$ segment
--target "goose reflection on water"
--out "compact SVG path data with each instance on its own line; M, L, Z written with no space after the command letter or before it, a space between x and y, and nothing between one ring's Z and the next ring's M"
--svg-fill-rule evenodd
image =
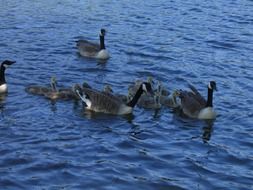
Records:
M207 142L211 140L212 133L214 129L213 128L214 123L215 121L214 119L206 120L201 120L189 118L182 113L182 110L176 109L174 109L173 122L173 123L180 128L185 129L191 129L198 128L202 127L202 133L200 136L199 134L192 137L190 138L193 139L199 139L201 136L201 138L204 143L209 143Z
M205 126L201 129L203 129L202 139L204 143L208 143L206 142L210 141L213 130L213 128L214 120L206 120L205 122L204 120Z

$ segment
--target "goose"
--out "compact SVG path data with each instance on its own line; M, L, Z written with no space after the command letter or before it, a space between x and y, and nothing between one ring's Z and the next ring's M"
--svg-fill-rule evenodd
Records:
M103 92L108 93L113 93L113 91L110 85L105 85L103 91Z
M148 109L160 109L162 107L161 100L160 102L161 94L160 96L159 92L155 92L154 95L149 95L149 96L147 95L141 98L140 99L137 104L140 107Z
M161 96L169 96L170 94L170 92L166 89L165 88L160 80L159 82L158 80L157 91L159 91Z
M32 85L25 88L25 91L28 93L35 95L39 95L44 96L45 94L50 92L54 90L55 88L56 90L56 79L53 78L55 77L51 77L50 83L51 87L40 86L36 85Z
M100 44L96 44L92 42L90 42L86 40L78 40L77 43L77 47L79 52L81 56L93 58L102 59L102 60L109 59L110 56L108 51L107 51L105 46L104 39L106 32L106 30L105 29L101 29L99 37L100 37Z
M133 83L135 84L130 84L128 88L128 92L130 96L134 96L137 91L143 82L146 82L140 79L138 79ZM150 83L153 90L153 86L154 82L152 77L150 75L147 79L147 83Z
M78 98L75 93L74 94L71 88L65 88L57 89L57 82L55 77L51 77L51 79L50 83L51 87L35 86L30 86L25 89L26 91L27 92L36 95L40 95L52 100L56 100L61 99L63 100L78 99Z
M85 88L81 89L82 88L78 85L74 86L74 90L83 102L86 109L91 110L96 112L100 112L110 114L121 115L128 114L132 113L133 109L143 92L149 93L153 93L152 89L150 84L144 81L137 91L134 97L127 103L122 102L122 100L112 94L108 93L101 92L93 89L89 89Z
M173 93L168 96L165 96L161 95L160 99L160 103L164 106L170 108L176 108L181 107L180 101L179 103L177 100L178 95L179 97L180 92L177 90L176 89Z
M26 92L34 95L38 95L45 96L45 94L49 93L55 90L56 90L56 80L53 76L50 81L50 83L51 87L40 86L36 85L32 85L25 88L25 90Z
M15 61L6 60L1 63L0 72L0 94L6 94L8 92L8 88L5 78L5 69L9 67L11 65L15 63Z
M194 86L190 85L189 84L189 88L192 90L190 91L185 91L181 90L179 94L179 98L181 99L181 106L183 113L189 117L193 118L202 119L215 119L216 117L216 113L213 108L213 91L215 90L217 91L216 85L216 81L210 81L208 85L208 92L207 101L205 100Z

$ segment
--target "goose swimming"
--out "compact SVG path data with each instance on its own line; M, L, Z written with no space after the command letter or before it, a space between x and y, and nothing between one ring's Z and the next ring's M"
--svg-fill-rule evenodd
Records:
M75 93L74 94L71 88L62 88L58 89L57 86L57 82L55 77L51 77L50 83L51 87L37 86L30 86L25 89L26 91L27 92L36 95L40 95L52 100L56 100L60 99L65 100L75 99L77 100L78 98Z
M132 99L128 103L124 103L121 99L113 95L113 94L101 92L93 89L89 89L85 88L81 89L82 88L78 85L75 86L74 90L83 102L86 109L91 110L97 112L101 112L111 114L120 115L132 113L133 109L137 103L138 99L139 99L143 92L148 93L153 93L152 89L150 84L146 82L143 82Z
M12 61L6 60L1 63L0 72L0 94L6 94L8 92L8 88L5 78L5 72L6 68L7 68L11 65L15 63L15 61Z
M95 58L99 59L103 59L104 60L109 58L110 57L109 53L106 49L104 39L106 32L106 30L105 29L101 29L100 36L99 34L100 40L100 44L98 44L85 40L78 40L77 43L77 47L80 54L81 55L85 57Z
M178 95L179 97L180 92L177 90L176 89L173 93L168 96L161 95L160 100L161 104L166 107L172 108L176 108L181 107L181 105L177 100Z
M208 93L207 100L205 100L194 86L190 85L189 86L191 90L192 91L183 91L181 90L179 94L179 98L181 99L181 107L183 111L183 113L189 117L193 118L204 119L213 119L216 117L216 113L213 108L213 91L215 90L217 91L216 85L216 81L210 81L208 85Z
M137 104L140 107L148 109L159 109L163 106L162 105L160 100L161 96L158 92L155 92L154 95L149 95L149 96L147 95L143 97L140 98Z

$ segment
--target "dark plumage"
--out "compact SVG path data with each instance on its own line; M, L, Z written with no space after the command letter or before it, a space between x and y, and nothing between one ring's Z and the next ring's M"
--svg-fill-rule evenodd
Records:
M196 88L191 85L189 85L189 89L190 87L191 91L185 91L181 90L179 94L179 96L181 100L181 107L183 111L183 113L189 117L193 118L204 119L212 119L216 117L216 114L213 109L213 103L212 105L213 99L213 90L216 90L216 84L214 81L210 81L209 85L208 86L208 96L207 101L205 100L197 90Z

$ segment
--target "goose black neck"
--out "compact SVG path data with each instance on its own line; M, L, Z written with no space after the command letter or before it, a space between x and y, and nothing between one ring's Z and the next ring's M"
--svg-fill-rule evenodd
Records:
M0 71L0 85L5 84L6 83L5 76L5 68L2 64L1 66Z
M135 95L131 101L127 103L127 107L128 106L133 108L137 103L143 92L142 87L141 85L140 87L137 91Z
M102 35L100 35L100 50L105 49L106 49L105 46L104 40L104 36Z
M208 94L206 107L213 107L213 89L209 89L208 87Z

